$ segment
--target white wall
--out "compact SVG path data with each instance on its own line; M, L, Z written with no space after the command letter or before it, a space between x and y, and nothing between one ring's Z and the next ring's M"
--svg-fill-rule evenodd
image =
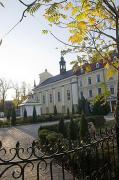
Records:
M28 116L32 116L33 114L33 107L35 106L31 105L24 105L26 106L21 106L20 109L20 116L23 117L24 115L24 110L26 107L27 115ZM41 115L41 106L39 105L35 105L37 115Z

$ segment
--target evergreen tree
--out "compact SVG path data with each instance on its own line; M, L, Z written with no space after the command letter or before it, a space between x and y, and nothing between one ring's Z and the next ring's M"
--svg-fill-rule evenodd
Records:
M72 104L72 114L75 114L74 104L73 106Z
M57 108L55 104L54 109L54 114L56 117L57 113Z
M67 108L67 115L69 118L70 111L69 113L69 108Z
M103 95L99 95L101 96L96 96L94 100L92 112L94 115L105 115L109 113L110 109L110 107L106 99Z
M78 99L78 105L77 110L80 115L82 111L82 104L81 99Z
M37 114L35 106L33 108L33 112L32 121L33 123L37 121Z
M88 123L85 117L84 113L82 113L80 124L80 140L82 141L83 139L83 143L84 142L88 140L89 131L88 133Z
M12 109L11 120L11 125L14 126L16 125L16 113L15 108Z
M7 120L10 120L11 113L9 109L7 110L7 114L6 117L7 115Z
M66 132L64 120L63 116L61 116L58 126L58 129L59 133L63 134L64 138L66 136Z
M27 112L25 107L24 112L24 120L27 119Z
M76 124L73 119L73 118L70 119L69 130L69 136L70 140L76 140L77 139L77 135L78 131L77 133L77 128Z

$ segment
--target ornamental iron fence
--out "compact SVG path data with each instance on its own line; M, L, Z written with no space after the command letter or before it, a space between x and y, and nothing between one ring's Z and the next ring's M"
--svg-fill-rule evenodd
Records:
M40 146L38 141L33 141L30 147L22 147L18 141L15 147L11 148L6 148L0 140L0 179L8 180L15 179L20 179L24 180L26 179L31 180L29 179L36 180L89 180L87 179L94 180L108 180L115 179L115 180L119 179L119 166L117 146L116 139L116 134L114 130L107 130L104 132L100 131L98 135L92 139L90 144L85 144L74 146L73 142L70 142L69 148L65 150L65 144L60 141L53 147L47 143L44 147L46 153L42 153Z

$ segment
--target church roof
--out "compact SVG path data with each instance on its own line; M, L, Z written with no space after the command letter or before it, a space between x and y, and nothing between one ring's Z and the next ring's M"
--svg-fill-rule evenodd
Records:
M44 81L40 84L37 86L36 87L36 88L42 86L49 85L47 84L53 83L57 81L59 81L66 78L73 76L74 74L73 70L69 70L69 71L64 72L66 73L56 75L56 76L51 77Z
M29 97L20 104L19 106L29 105L33 105L40 104L38 101L34 100L32 96Z

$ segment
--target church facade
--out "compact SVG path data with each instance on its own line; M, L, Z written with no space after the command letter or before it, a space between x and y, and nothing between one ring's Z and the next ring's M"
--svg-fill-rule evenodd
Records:
M54 111L54 106L58 107L57 108L58 113L67 113L67 108L69 108L69 111L72 112L72 106L74 106L75 111L77 110L78 100L80 98L84 96L86 98L90 101L97 95L101 95L102 94L106 91L110 91L110 95L108 99L110 106L111 112L113 112L115 108L116 104L117 82L117 75L116 75L109 79L108 80L106 74L106 70L104 67L103 63L101 63L91 64L91 67L92 71L90 72L86 72L85 69L85 65L81 68L80 68L78 73L74 73L73 70L66 71L66 63L63 56L61 59L59 63L60 69L60 74L56 75L57 76L52 76L47 70L39 75L40 77L40 81L39 85L35 86L33 90L33 95L35 100L41 104L41 114L46 114L55 112Z

